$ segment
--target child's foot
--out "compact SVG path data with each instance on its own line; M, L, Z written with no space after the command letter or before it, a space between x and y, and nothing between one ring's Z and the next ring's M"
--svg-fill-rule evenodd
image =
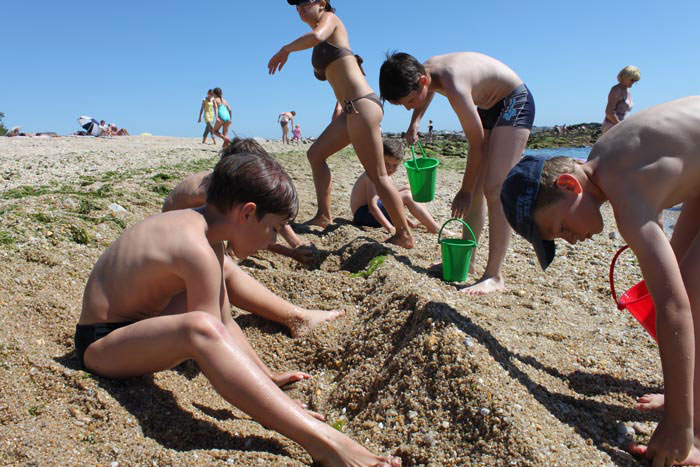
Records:
M401 467L401 459L393 456L378 456L372 453L365 448L342 433L325 424L321 438L325 441L322 445L314 446L307 448L315 462L328 467L354 466L361 467Z
M333 220L331 217L320 215L318 214L311 219L303 223L303 225L312 226L317 226L325 229L328 225L332 224Z
M310 310L298 307L296 307L294 315L290 319L287 325L293 338L299 337L309 332L316 327L326 322L334 320L344 315L346 311L338 310L333 310L329 311L323 310Z
M504 283L502 279L503 278L492 277L484 279L484 277L474 284L461 290L461 292L474 296L477 295L484 295L500 291L504 289Z
M676 463L672 465L700 465L700 450L693 445L688 456L682 463ZM645 457L648 446L631 443L628 447L628 452L633 455L637 457Z
M414 248L414 240L412 236L407 230L402 233L397 233L385 240L385 242L399 246L408 249Z
M637 399L636 409L642 411L663 411L664 405L664 394L645 394Z
M270 377L273 381L278 387L282 387L295 382L312 378L312 376L306 373L298 371L289 371L291 372L273 373Z

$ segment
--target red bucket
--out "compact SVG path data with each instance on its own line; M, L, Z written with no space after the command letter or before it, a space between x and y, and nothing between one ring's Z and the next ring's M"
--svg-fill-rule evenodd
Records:
M611 263L609 276L612 298L616 303L619 310L627 309L639 322L654 340L658 342L656 331L656 314L654 304L645 284L643 280L632 287L619 297L619 301L616 295L614 284L614 270L617 259L621 253L629 247L624 245L614 256Z

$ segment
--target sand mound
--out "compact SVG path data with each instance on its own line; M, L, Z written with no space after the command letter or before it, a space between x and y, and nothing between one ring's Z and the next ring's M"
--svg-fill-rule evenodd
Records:
M409 251L386 246L382 230L352 227L348 206L349 189L362 168L349 150L329 160L333 171L335 224L326 229L294 227L302 237L313 242L320 252L318 264L312 270L267 252L245 260L241 266L280 296L308 308L345 309L346 316L295 340L282 327L235 309L235 317L264 361L275 370L300 369L314 374L314 379L295 384L289 392L327 415L327 421L375 451L399 454L406 465L637 465L623 450L633 427L638 441L646 441L658 417L633 411L634 398L648 391L658 391L661 381L656 347L629 315L615 310L607 288L608 260L620 245L609 210L605 208L607 231L586 246L559 246L559 254L546 276L536 268L530 246L515 237L505 267L506 292L484 297L469 297L459 292L463 285L445 283L426 268L440 257L435 235L416 230L417 248ZM312 460L298 445L258 425L246 415L222 401L192 362L149 377L118 381L95 378L79 370L73 351L72 337L85 281L100 252L127 226L159 210L163 195L184 175L213 165L217 153L194 140L132 137L117 141L77 139L0 143L0 157L7 183L0 194L0 438L0 460L5 465L305 465ZM303 149L276 154L295 179L303 203L300 221L313 215L313 187ZM444 168L459 165L451 160L439 171L438 199L429 205L440 223L448 218L449 202L461 179L461 171ZM631 254L618 266L618 288L625 289L637 280L636 266ZM352 277L381 255L387 257L369 277ZM486 258L481 248L476 255L477 272L483 270ZM113 202L125 208L126 213L109 210ZM397 184L405 183L405 174L398 174Z

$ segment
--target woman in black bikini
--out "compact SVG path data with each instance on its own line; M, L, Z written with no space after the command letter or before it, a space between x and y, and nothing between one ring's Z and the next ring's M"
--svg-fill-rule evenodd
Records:
M341 115L333 120L309 149L307 155L311 165L317 198L317 213L308 223L324 227L334 222L330 210L331 174L326 159L352 142L356 153L389 213L397 232L386 241L407 248L412 248L414 243L397 189L388 175L384 164L380 124L383 116L382 103L368 84L361 66L362 59L350 50L348 35L344 25L336 15L328 0L287 0L289 4L295 5L301 20L310 26L312 31L284 46L270 59L268 66L270 75L283 68L291 52L313 48L312 61L315 76L320 80L328 80L342 109Z

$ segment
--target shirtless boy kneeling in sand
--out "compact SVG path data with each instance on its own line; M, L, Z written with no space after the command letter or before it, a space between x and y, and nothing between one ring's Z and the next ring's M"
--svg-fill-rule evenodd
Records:
M319 325L342 316L345 312L336 310L311 310L296 306L276 295L244 271L227 255L224 259L224 279L231 304L239 308L288 327L292 337L299 337ZM206 203L206 193L213 171L204 171L189 176L175 187L166 200L162 208L163 212L183 209L196 208ZM241 153L258 154L269 157L266 151L253 139L235 138L221 153L222 159ZM289 250L291 256L303 263L313 259L313 250L303 245L292 250L276 243L267 246L268 251ZM279 233L291 244L293 240L298 246L301 242L289 225L285 223Z
M611 203L619 231L636 255L657 312L657 334L663 373L665 397L647 395L639 400L638 408L659 408L663 405L664 413L647 446L631 445L630 452L653 459L653 466L680 464L700 465L700 375L698 354L700 347L700 202L700 95L677 100L645 110L615 126L596 142L585 165L565 156L549 159L527 156L512 169L502 187L501 198L508 221L518 233L532 243L542 268L546 268L555 257L554 238L562 238L573 244L603 231L603 223L599 208L606 200ZM670 242L657 221L661 210L680 204L684 204Z
M77 355L87 370L106 378L126 378L169 369L188 359L194 359L221 397L251 416L254 420L296 441L306 449L315 461L327 466L397 466L401 460L377 456L338 431L313 416L280 390L278 386L309 376L300 372L276 374L270 371L259 358L231 316L227 291L224 281L224 241L228 241L238 258L246 258L275 240L277 231L298 212L298 198L291 179L274 159L254 154L241 154L219 161L213 172L205 205L198 208L163 213L148 218L126 230L101 256L92 270L84 292L82 310L75 337Z

